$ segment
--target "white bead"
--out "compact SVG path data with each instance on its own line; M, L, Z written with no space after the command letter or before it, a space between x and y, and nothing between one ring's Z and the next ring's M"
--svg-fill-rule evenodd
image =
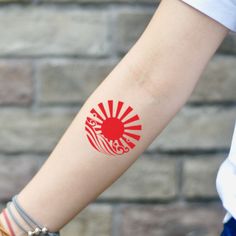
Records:
M48 232L48 229L45 227L42 228L42 233L45 234L49 233Z
M39 235L41 233L41 229L37 227L34 232L35 235Z
M29 231L28 234L28 236L31 236L35 234L31 231Z

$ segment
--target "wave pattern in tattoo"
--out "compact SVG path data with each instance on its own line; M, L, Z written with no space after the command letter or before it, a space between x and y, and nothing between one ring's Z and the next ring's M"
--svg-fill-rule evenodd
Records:
M99 103L96 109L93 107L90 111L90 115L86 118L85 127L86 133L88 140L93 147L98 151L104 153L108 155L121 155L128 152L136 146L136 143L141 137L139 133L142 129L142 127L139 123L140 118L137 114L133 114L133 109L129 106L124 106L123 102L119 100L116 104L113 100L109 100L105 103Z

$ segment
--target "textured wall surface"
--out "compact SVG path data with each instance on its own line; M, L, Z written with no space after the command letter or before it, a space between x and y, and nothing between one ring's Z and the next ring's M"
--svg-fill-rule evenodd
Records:
M0 208L30 180L44 162L86 99L115 66L135 42L147 25L158 5L157 1L147 0L35 0L0 0L0 180ZM218 167L227 155L229 150L236 114L236 35L229 34L207 67L190 99L173 120L133 166L113 185L98 197L99 198L85 209L61 230L62 236L185 236L218 236L221 229L221 221L224 214L215 189L215 179Z

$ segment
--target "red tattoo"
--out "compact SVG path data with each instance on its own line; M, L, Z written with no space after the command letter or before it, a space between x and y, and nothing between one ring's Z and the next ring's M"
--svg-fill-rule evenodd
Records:
M99 103L97 109L94 108L90 110L91 115L87 117L85 124L85 128L87 135L88 140L93 147L100 152L110 155L120 155L128 152L136 146L136 142L141 139L139 133L142 127L139 123L139 116L136 114L132 114L133 109L129 105L127 108L123 107L124 103L118 100L117 106L114 101L108 100L107 104Z

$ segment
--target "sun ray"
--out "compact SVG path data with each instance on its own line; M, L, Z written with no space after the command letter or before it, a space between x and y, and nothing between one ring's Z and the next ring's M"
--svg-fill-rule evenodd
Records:
M139 120L139 116L137 115L134 116L123 122L124 125L128 123L129 123Z
M108 100L109 109L110 115L110 117L113 117L113 101L112 100Z
M115 118L118 118L120 112L123 105L123 102L120 102L119 100L116 112Z
M126 130L141 130L142 126L140 125L133 125L135 126L129 126L123 128Z
M93 108L94 109L91 109L90 113L94 114L95 113L97 118L102 121L104 121L104 120L97 111ZM100 124L101 124L101 123L100 122Z
M129 145L129 146L131 149L135 147L135 144L133 142L129 141L126 141L128 140L124 137L120 138L125 141L124 142L128 145Z
M134 133L124 132L124 135L126 135L135 139L138 140L140 139L140 135L132 134Z
M120 118L121 121L134 109L129 106Z
M108 118L106 111L104 107L103 103L99 103L98 105L99 107L106 119Z

